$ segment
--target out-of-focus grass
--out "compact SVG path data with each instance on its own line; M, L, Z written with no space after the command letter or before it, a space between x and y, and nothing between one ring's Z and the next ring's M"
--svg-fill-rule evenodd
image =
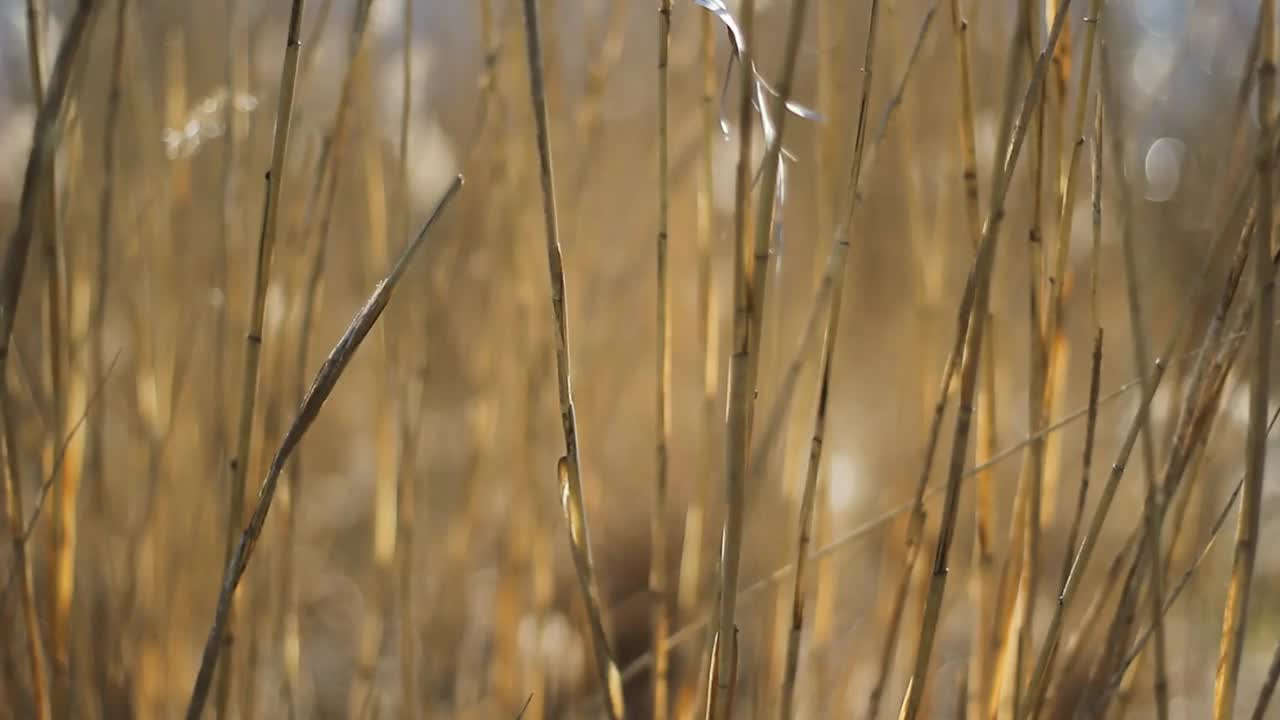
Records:
M1273 243L1273 104L1255 91L1275 44L1256 32L1259 3L1072 2L1037 91L1027 94L1061 1L996 7L974 2L808 0L792 82L784 82L793 2L538 2L543 80L565 304L555 311L523 3L314 0L306 3L288 155L279 173L275 250L262 287L261 352L254 383L242 376L281 83L289 4L92 2L83 43L69 55L51 162L20 204L36 118L56 95L53 70L77 3L7 0L0 8L0 216L8 256L29 241L20 288L7 268L0 299L19 291L4 376L7 550L0 554L0 717L173 718L187 706L227 563L267 469L321 360L458 171L468 179L287 467L237 596L214 704L224 717L596 717L615 662L628 717L702 717L716 678L733 717L888 717L908 697L917 717L1271 717L1259 705L1277 671L1276 472L1263 435L1272 363L1254 342L1275 264L1255 261ZM784 110L768 90L748 104L732 32L754 5L747 55L762 79L795 102L780 147L769 148ZM730 480L742 489L735 592L724 593L720 561ZM991 235L989 303L971 268ZM242 508L230 515L234 457L247 485ZM599 594L600 630L594 637L583 589ZM718 617L722 642L718 679L708 657ZM1026 133L1003 184L1010 140ZM667 683L655 693L653 649Z

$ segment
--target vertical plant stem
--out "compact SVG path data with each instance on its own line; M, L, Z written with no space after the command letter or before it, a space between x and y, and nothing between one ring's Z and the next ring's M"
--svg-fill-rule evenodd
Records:
M666 720L669 706L669 677L668 638L670 621L667 589L666 536L669 448L671 432L671 412L669 404L672 366L668 245L670 193L669 142L669 66L672 0L661 0L658 9L658 144L658 224L656 242L657 266L656 308L657 358L657 426L655 502L651 524L651 561L649 577L654 660L653 685L653 716L655 720Z
M270 165L266 178L266 197L252 289L251 306L241 377L241 392L235 451L229 463L230 476L225 543L225 560L230 561L242 524L245 500L246 473L250 455L253 425L258 393L258 379L262 348L266 293L270 278L271 264L278 231L279 204L283 185L298 69L302 16L306 0L292 0L281 79ZM219 681L219 705L216 709L218 717L225 711L225 690L230 687L233 663L228 658ZM217 641L229 644L232 640L229 634Z
M1027 403L1032 432L1038 434L1042 431L1052 410L1052 378L1055 362L1050 349L1056 333L1046 332L1051 306L1043 301L1039 290L1048 280L1044 261L1047 254L1043 240L1046 89L1047 79L1034 97L1034 127L1030 132L1030 174L1031 214L1029 231L1029 353L1030 367ZM1022 559L1014 608L1014 620L1017 631L1014 648L1012 688L1015 704L1023 675L1023 659L1031 646L1041 562L1046 471L1046 450L1050 437L1032 444L1019 493L1024 495L1024 535L1015 541L1022 544ZM1035 0L1026 0L1027 7L1023 17L1028 26L1023 36L1027 49L1027 67L1033 67L1038 56L1040 17Z
M976 480L974 560L975 568L971 585L976 618L971 644L966 700L967 711L972 718L979 718L990 671L989 627L992 610L990 587L994 584L994 555L991 544L994 528L993 476L990 470L978 473ZM968 22L962 12L960 0L950 0L949 5L957 62L959 101L958 125L961 155L961 181L964 199L965 216L971 249L976 251L981 238L982 224L976 154L976 139ZM979 435L977 464L984 464L995 450L995 354L988 340L977 420Z
M1249 423L1246 450L1246 476L1238 519L1232 571L1224 613L1220 650L1214 689L1213 720L1229 720L1233 717L1239 671L1244 642L1248 604L1257 553L1266 455L1266 417L1269 399L1274 283L1274 270L1271 262L1273 203L1273 157L1270 142L1260 142L1256 157L1257 187L1257 220L1253 240L1254 288L1254 365L1250 383ZM1257 115L1261 138L1271 138L1274 126L1274 103L1276 63L1275 0L1262 0L1259 17L1259 54L1257 98Z
M1096 427L1102 353L1103 333L1098 301L1098 291L1102 228L1103 132L1101 95L1097 94L1095 117L1092 162L1093 178L1091 198L1091 220L1092 238L1090 280L1090 313L1094 336L1089 397L1089 406L1082 462L1081 481L1074 513L1069 524L1064 561L1059 585L1064 585L1070 573L1072 559L1077 542L1086 502L1092 464Z
M752 290L747 215L750 200L754 78L748 49L754 49L755 0L743 0L738 11L744 47L738 47L742 78L738 110L739 156L737 160L733 235L733 306L725 438L725 513L722 534L717 616L713 634L713 649L707 709L708 720L719 720L731 717L737 654L736 606L746 498L746 477L749 448L751 393L750 355L752 344L750 334L753 322Z
M820 129L818 158L814 164L818 177L816 208L818 225L817 239L833 237L835 227L838 177L835 159L841 151L842 133L835 113L839 110L841 93L836 85L838 71L837 56L841 48L840 38L843 33L842 20L848 16L841 0L820 0L817 9L818 43L819 53L817 73L819 107L827 114L828 120ZM817 561L812 617L811 656L821 657L831 638L835 604L839 588L837 563ZM819 485L816 491L813 541L821 545L830 540L833 523L829 485ZM830 663L821 663L816 669L815 681L818 687L826 687L829 680L835 676ZM820 253L815 252L813 272L815 282L820 280L822 270Z
M550 294L555 330L555 350L561 420L566 452L559 460L557 472L560 482L561 500L565 510L574 562L591 627L594 663L599 680L608 697L607 707L612 720L620 720L625 714L620 678L605 631L591 554L590 541L581 482L577 425L572 393L566 293L555 190L553 161L547 105L547 92L544 80L537 0L523 0L531 96L535 116L550 284Z
M758 392L759 370L761 363L761 343L771 265L770 258L774 251L772 243L776 205L782 194L780 184L784 175L782 152L789 113L785 107L790 100L799 56L799 47L803 38L808 0L796 0L792 3L783 56L783 67L777 87L778 95L771 109L768 96L761 100L760 112L773 118L774 134L772 138L767 137L762 165L760 195L755 205L754 254L749 262L751 323L749 332L748 391L752 396L747 412L747 444L749 448L755 396ZM743 50L743 72L748 78L754 65L754 56Z

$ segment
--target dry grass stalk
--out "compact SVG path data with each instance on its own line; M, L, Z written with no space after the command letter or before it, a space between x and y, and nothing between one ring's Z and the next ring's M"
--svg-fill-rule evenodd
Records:
M1085 508L1091 471L1096 430L1103 338L1104 332L1098 307L1099 262L1102 233L1103 143L1102 105L1099 98L1095 111L1094 137L1092 158L1093 178L1091 199L1092 213L1092 239L1090 277L1090 313L1094 336L1089 392L1089 413L1086 430L1081 469L1081 478L1076 505L1069 524L1062 571L1059 586L1065 583L1070 572L1073 553L1078 541L1079 531Z
M306 394L296 416L283 437L267 471L253 512L241 535L222 582L212 623L186 713L188 720L199 718L205 704L219 653L223 645L222 638L230 611L232 598L248 565L268 515L280 475L294 450L314 421L354 355L385 309L395 288L403 276L416 252L423 244L431 228L462 185L462 177L458 176L437 203L420 232L403 250L384 279L379 283L324 361Z
M524 0L525 27L531 95L536 125L550 283L550 294L555 326L555 350L561 419L566 451L560 459L557 470L563 507L566 514L573 556L582 594L590 620L596 670L602 686L608 694L608 710L612 720L620 720L624 715L621 681L605 631L591 556L580 471L577 424L572 395L569 341L562 254L560 244L546 89L544 81L537 5L535 0Z
M1258 220L1253 242L1254 286L1254 333L1255 353L1250 386L1249 420L1244 491L1239 514L1232 572L1224 614L1220 651L1214 689L1214 720L1228 720L1233 716L1249 598L1257 552L1266 452L1265 421L1269 399L1274 282L1274 268L1268 261L1272 250L1273 155L1270 142L1259 143L1256 161L1258 198L1257 205ZM1274 0L1262 0L1259 16L1259 64L1257 70L1257 116L1262 139L1270 138L1274 128L1276 55Z
M301 25L305 0L292 0L272 147L271 165L266 177L266 196L253 285L249 323L242 368L240 405L236 434L236 446L229 465L230 478L225 552L229 563L242 522L245 500L245 482L251 447L253 424L257 402L259 368L261 360L266 293L271 273L271 266L278 230L279 207L284 174L298 72ZM231 684L231 662L227 662L219 682L219 716L225 709L227 691ZM231 642L229 637L218 642Z
M1043 227L1044 220L1045 130L1049 81L1047 77L1034 99L1034 128L1029 131L1030 177L1028 188L1031 204L1029 229L1028 306L1029 379L1027 410L1033 432L1038 432L1048 420L1054 404L1054 386L1052 380L1061 362L1055 351L1059 337L1054 326L1054 306L1043 299L1051 294L1049 287L1062 288L1061 277L1048 275ZM1014 707L1018 704L1024 657L1031 646L1041 568L1041 549L1045 518L1044 498L1049 492L1048 448L1050 437L1029 446L1016 496L1022 503L1016 511L1022 520L1021 532L1012 539L1019 547L1017 572L1012 581L1016 588L1011 607L1005 606L1011 617L1009 644L1012 683L1008 686ZM1026 25L1017 32L1026 46L1027 67L1034 66L1038 54L1040 17L1035 0L1027 0L1022 19ZM1050 22L1052 7L1045 5L1045 22ZM1060 45L1051 54L1056 59Z
M753 419L760 385L760 368L763 361L762 342L765 317L768 312L777 323L781 309L776 302L770 307L766 297L771 283L777 285L780 271L783 236L782 209L786 181L782 155L789 115L786 107L792 96L800 45L804 34L808 0L798 0L791 5L776 98L760 97L759 103L762 123L765 127L765 145L760 176L760 191L755 203L754 252L749 261L750 287L748 291L751 311L747 368L747 391L750 395L746 410L746 447L749 453ZM787 625L783 598L778 596L776 606L777 627L781 628ZM770 648L777 648L779 632L764 631ZM775 659L774 666L781 664L778 652L768 652L768 656ZM744 58L744 73L753 66ZM755 466L754 472L764 472L764 466ZM743 473L753 472L748 464ZM780 256L771 262L774 253ZM773 672L785 672L780 667Z
M766 129L764 154L760 175L760 191L755 203L754 252L748 263L750 282L749 294L751 314L747 379L748 392L753 396L747 407L747 449L749 447L755 404L754 398L758 392L761 358L761 347L770 276L779 264L770 262L771 255L782 250L773 246L775 216L783 196L784 171L782 156L789 113L786 108L791 99L800 47L804 34L808 0L797 0L791 5L783 54L781 75L776 88L777 98L761 98L759 111ZM750 71L754 66L753 56L742 52L744 77L750 78ZM744 114L740 119L749 128L748 117Z
M966 712L972 717L980 716L990 672L990 619L993 611L991 594L988 589L994 585L994 554L992 546L994 514L993 480L991 472L982 472L975 479L974 571L970 587L976 615L967 674ZM959 100L958 126L960 142L961 177L964 200L963 204L971 248L976 251L980 241L982 229L976 150L976 142L969 34L969 24L962 12L959 0L949 0L949 8L957 61ZM995 448L996 409L994 335L990 333L986 353L985 372L980 386L977 413L978 442L976 464L988 461Z
M670 621L666 554L669 445L671 434L671 368L672 364L668 242L669 238L670 178L669 155L669 69L672 0L663 0L658 7L658 120L658 223L656 241L657 260L656 293L657 367L656 379L657 397L657 437L655 501L651 523L651 553L649 584L655 665L653 675L653 717L657 720L666 720L669 706L669 663L667 643ZM615 4L613 12L618 13L619 4Z
M732 242L733 246L733 307L727 388L728 396L725 431L725 512L722 531L716 618L711 645L711 669L706 714L707 720L718 720L731 717L738 655L736 613L741 551L743 541L748 455L750 451L750 420L753 397L751 352L754 315L763 309L753 305L747 214L750 201L754 86L752 53L754 49L755 0L743 0L738 10L742 46L736 48L741 66L741 78L738 114L739 150L736 168Z
M836 87L837 55L840 45L842 23L847 14L842 3L837 0L820 0L817 10L819 56L817 71L818 103L828 120L820 128L818 160L813 164L819 176L816 204L819 239L833 236L836 219L835 207L839 172L834 158L840 153L842 135L835 110L838 106L839 91ZM814 592L811 656L818 656L825 651L831 639L836 597L838 593L838 570L834 563L818 562ZM834 513L830 501L830 485L819 485L817 493L814 541L821 545L830 541ZM816 685L825 688L833 669L822 665L817 670ZM815 283L820 280L822 269L820 252L814 254L813 278Z

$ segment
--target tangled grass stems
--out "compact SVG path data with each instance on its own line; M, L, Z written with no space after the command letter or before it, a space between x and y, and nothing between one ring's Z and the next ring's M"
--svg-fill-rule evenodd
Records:
M1220 511L1211 525L1206 539L1198 552L1166 597L1162 597L1158 605L1162 617L1160 621L1151 621L1137 637L1130 651L1126 654L1116 670L1112 674L1104 694L1094 701L1101 704L1120 688L1128 669L1140 656L1147 642L1155 635L1156 629L1184 591L1193 575L1202 565L1214 545L1232 510L1239 501L1246 477L1242 475L1236 483ZM1280 413L1273 413L1268 428L1269 433Z
M1193 301L1178 316L1163 353L1156 358L1150 380L1142 389L1142 400L1112 466L1088 529L1072 563L1071 571L1062 587L1044 640L1036 660L1020 714L1032 711L1045 689L1049 666L1061 635L1064 615L1079 589L1082 577L1096 547L1101 531L1141 428L1148 408L1169 365L1167 360L1172 354L1190 318L1194 304L1203 294L1207 283L1209 267L1205 267L1188 296ZM1140 552L1130 573L1130 579L1135 578L1144 555ZM1226 233L1216 236L1210 252L1215 252ZM1235 291L1230 282L1224 292L1224 300L1232 296Z
M1004 161L994 175L991 207L983 228L983 234L967 284L966 293L973 292L973 308L967 331L958 333L965 338L964 362L960 381L957 417L944 504L932 573L926 596L922 624L911 677L902 703L900 717L904 720L914 720L920 709L948 571L947 564L955 530L961 482L973 410L973 401L984 329L988 314L987 305L996 239L1004 217L1004 205L1013 172L1025 137L1029 118L1045 76L1052 52L1063 26L1070 0L1060 10L1048 38L1047 45L1036 63L1017 121L1011 129Z

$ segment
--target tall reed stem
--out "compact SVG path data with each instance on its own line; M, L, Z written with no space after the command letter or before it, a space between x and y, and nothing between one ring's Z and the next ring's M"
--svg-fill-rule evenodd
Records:
M743 47L737 47L742 76L738 111L739 155L737 160L733 236L733 307L726 421L725 460L725 514L722 531L718 607L712 641L713 650L707 708L707 720L718 720L731 717L738 651L736 619L737 598L746 498L747 465L750 441L751 361L753 314L760 309L753 306L747 215L750 199L754 80L749 49L754 49L755 0L743 0L739 8L739 20Z
M671 434L671 412L670 407L672 354L671 350L670 297L668 259L670 188L669 143L669 66L672 0L661 0L658 10L658 144L658 222L656 242L657 268L656 306L657 364L656 384L657 392L657 423L655 503L651 523L651 560L649 580L652 619L651 626L655 662L653 674L653 719L666 720L669 706L669 675L668 639L670 620L667 590L666 535L667 498L669 478L669 445Z
M291 10L282 69L270 168L266 176L266 197L251 297L251 309L242 367L240 404L235 449L229 465L230 477L225 540L225 559L229 563L242 523L246 492L246 475L250 456L253 426L258 395L258 378L262 351L265 304L278 228L279 205L284 178L299 62L301 26L305 0L292 0ZM221 688L228 688L231 682L232 664L228 659L219 683ZM218 641L228 643L233 640L228 636ZM225 703L225 693L220 689L219 697Z
M523 0L531 96L536 125L550 286L550 294L555 330L555 350L561 420L566 452L559 460L557 471L573 557L581 591L588 613L594 648L593 656L598 678L608 697L607 709L612 720L619 720L625 715L621 681L603 624L603 618L593 565L580 470L578 431L572 392L566 292L555 189L553 160L544 76L537 0Z

